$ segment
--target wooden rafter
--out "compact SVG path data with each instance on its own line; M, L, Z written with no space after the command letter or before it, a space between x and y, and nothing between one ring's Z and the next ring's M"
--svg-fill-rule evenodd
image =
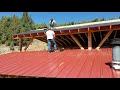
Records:
M65 35L67 39L68 39L74 43L76 42L68 36L66 35Z
M56 38L57 40L63 43L64 43L65 46L69 46L66 44L67 43L57 37Z
M95 37L94 32L92 32L93 37L96 43L96 38Z
M70 46L71 44L68 39L64 38L61 34L60 38L61 38L67 42L69 43Z
M63 44L62 44L57 40L55 40L57 45L60 46L64 47L63 46Z
M102 41L102 34L100 30L100 37Z
M41 38L38 40L44 41L42 42L47 42L45 39Z
M80 43L77 39L78 38L73 37L75 36L70 33L71 38L74 40L79 47L79 48L84 49Z
M99 49L103 44L106 40L111 34L113 31L111 28L111 27L110 25L110 29L106 35L97 47L96 49Z
M116 29L114 36L115 39L116 37L117 31Z
M85 33L85 35L88 39L87 33Z
M79 33L78 35L85 44L85 41L81 36Z

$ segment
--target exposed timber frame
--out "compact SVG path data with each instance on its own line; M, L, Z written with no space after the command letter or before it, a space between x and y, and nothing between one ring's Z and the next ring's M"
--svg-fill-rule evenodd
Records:
M26 51L30 44L33 42L34 38L33 36L30 41L29 41L24 49Z
M74 25L64 26L56 27L53 31L55 32L56 36L56 42L59 48L59 46L74 46L78 45L78 47L82 49L86 48L87 45L88 46L87 48L91 50L95 45L95 48L97 49L101 48L101 47L106 40L109 39L107 40L114 38L119 37L119 35L117 31L118 30L120 30L120 19L117 20L110 20L106 21L94 22L82 24L78 24ZM27 44L24 50L26 51L29 46L32 42L33 41L33 37L37 39L38 38L42 41L46 42L47 44L46 39L45 31L46 33L46 31L42 29L43 30L33 30L26 32L21 33L19 34L13 35L13 39L19 39L19 50L22 51L22 43L24 38L31 38L31 39ZM115 31L114 35L111 35L113 31ZM103 32L109 31L106 34ZM82 36L81 34L82 33L86 36ZM93 45L92 44L96 43L97 44ZM95 33L95 32L99 32L100 33ZM96 37L99 36L100 38ZM105 36L103 35L104 33L105 35ZM105 45L107 45L106 42ZM94 39L93 41L91 40ZM83 46L84 44L85 46Z
M75 38L73 34L69 33L69 34L71 37L76 43L79 47L79 48L84 49L80 43L77 39L78 38Z
M97 47L96 49L99 49L103 44L106 40L111 34L113 31L111 28L112 26L110 24L110 29L106 35Z

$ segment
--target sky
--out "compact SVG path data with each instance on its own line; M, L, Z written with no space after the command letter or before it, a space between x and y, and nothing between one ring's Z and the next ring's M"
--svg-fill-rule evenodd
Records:
M67 23L72 21L77 22L86 21L90 21L96 18L100 19L104 17L107 21L109 18L113 18L118 19L120 15L120 12L28 12L28 13L31 17L33 20L35 24L39 24L44 23L49 24L50 19L53 18L56 22L58 24L63 23ZM22 17L23 12L0 12L0 19L2 16L6 16L13 17L11 16L15 15L19 17Z

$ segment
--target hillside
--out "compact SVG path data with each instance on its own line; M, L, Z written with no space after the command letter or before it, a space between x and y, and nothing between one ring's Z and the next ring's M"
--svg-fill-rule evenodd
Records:
M26 51L40 51L47 50L47 43L41 41L36 39L34 39L32 43L31 42L31 46L30 44ZM8 45L7 47L3 44L4 45L0 45L0 54L5 54L13 52L18 52L18 46L15 46L14 49L16 50L12 51L10 49ZM24 50L25 46L24 48L23 46L23 52Z

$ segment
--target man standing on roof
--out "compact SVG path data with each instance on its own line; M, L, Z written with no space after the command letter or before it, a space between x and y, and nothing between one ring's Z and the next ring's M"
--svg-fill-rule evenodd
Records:
M56 25L56 23L54 19L50 19L49 26L50 24L50 29L54 29L54 28Z
M53 30L49 29L50 30L47 30L46 34L47 38L48 48L48 53L50 53L51 43L52 42L54 46L54 51L55 53L57 49L55 39L55 34Z

